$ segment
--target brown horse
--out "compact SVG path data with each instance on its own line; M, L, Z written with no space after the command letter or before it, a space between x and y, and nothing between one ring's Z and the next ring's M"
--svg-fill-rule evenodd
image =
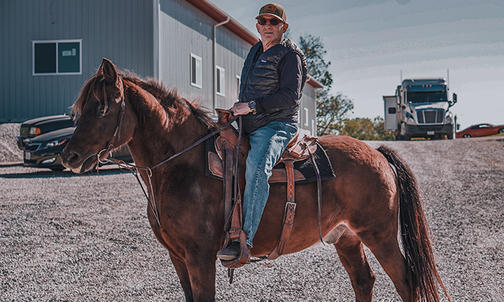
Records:
M363 249L363 243L372 251L394 284L403 301L439 301L438 284L447 293L436 268L415 179L407 165L392 150L382 147L376 150L364 143L350 137L324 136L318 140L328 153L337 177L323 182L323 211L321 219L322 233L328 242L333 243L342 262L350 277L357 301L371 301L375 276L370 267ZM119 73L111 61L104 59L97 73L86 82L73 108L79 119L76 130L62 155L65 166L78 173L90 170L97 162L98 157L105 158L108 152L127 143L136 166L151 167L181 150L204 135L215 125L209 115L153 80L145 81L135 76ZM221 181L205 175L204 143L194 148L171 161L152 169L151 183L145 169L140 172L160 217L159 222L148 205L148 216L152 229L160 243L167 248L183 289L187 301L215 301L216 254L224 242L224 207ZM317 217L316 184L309 183L296 186L298 209L291 236L284 253L295 253L316 244L319 238ZM251 251L253 256L268 255L275 247L281 231L286 187L282 184L274 184ZM401 252L398 240L398 218L401 231L404 256Z

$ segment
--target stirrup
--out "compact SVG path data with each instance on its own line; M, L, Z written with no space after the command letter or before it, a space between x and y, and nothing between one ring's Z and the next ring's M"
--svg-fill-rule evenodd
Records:
M250 259L250 250L247 245L246 240L245 232L242 231L244 230L240 230L239 238L240 240L240 253L238 257L232 260L221 260L222 265L230 269L233 269L241 267L246 264L249 263Z

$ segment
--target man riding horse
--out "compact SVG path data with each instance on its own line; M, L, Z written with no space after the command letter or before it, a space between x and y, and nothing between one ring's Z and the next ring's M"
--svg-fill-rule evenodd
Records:
M296 134L298 129L298 115L299 103L307 75L306 63L303 52L292 42L283 38L288 26L284 9L279 4L267 4L261 8L257 17L256 27L262 39L252 47L246 59L242 70L239 101L235 103L231 109L234 115L241 115L243 130L250 140L251 148L247 156L245 177L246 181L243 200L243 230L246 234L246 240L249 248L253 247L253 239L261 219L269 194L269 185L268 180L272 174L272 168L279 159L290 141ZM222 260L232 260L238 257L240 253L240 241L234 240L217 254L218 258Z
M196 302L215 301L216 255L226 239L223 230L226 224L222 181L207 175L205 144L200 144L217 125L208 114L154 80L146 80L120 72L110 60L104 58L96 74L87 79L72 109L79 118L74 134L61 154L63 164L74 172L82 173L90 170L117 148L127 144L135 163L127 166L146 183L147 217L157 239L168 251L187 301ZM299 198L296 220L291 225L292 232L282 254L293 254L314 245L322 235L327 243L333 244L351 280L356 301L372 301L375 278L364 251L366 244L392 281L403 302L440 302L438 286L449 296L437 270L429 237L428 226L414 174L398 154L386 147L375 149L361 141L349 137L328 135L318 138L318 142L324 149L337 177L323 180L323 211L318 218L317 184L313 182L296 185L296 193ZM303 54L289 41L282 38L287 26L283 8L271 3L260 9L257 28L262 40L252 48L243 68L240 101L233 106L234 115L243 115L243 130L249 136L252 147L247 160L244 205L244 231L239 236L255 247L247 254L246 242L238 253L235 242L218 253L220 258L232 259L238 254L262 257L270 255L283 231L280 218L285 212L285 194L290 188L284 183L268 187L268 179L273 165L297 130L296 124L298 103L306 75ZM401 242L397 241L400 228Z

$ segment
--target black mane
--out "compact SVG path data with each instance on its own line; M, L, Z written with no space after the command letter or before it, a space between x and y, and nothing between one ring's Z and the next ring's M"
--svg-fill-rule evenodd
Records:
M159 81L153 78L142 79L133 73L128 72L120 74L123 79L134 83L154 96L160 103L167 112L171 108L182 106L189 108L193 115L205 125L209 128L214 128L216 124L210 115L209 111L201 108L192 101L187 100L179 95L176 89L168 89Z
M142 79L133 73L129 72L119 72L120 76L124 80L131 82L145 90L151 94L157 99L168 114L173 114L174 111L178 111L183 108L187 108L194 116L208 128L215 128L216 124L212 118L209 111L201 108L193 102L187 100L179 95L176 89L168 89L161 83L155 79L151 78L146 79ZM99 78L99 75L95 75L88 79L85 83L76 102L72 105L72 114L76 120L77 119L95 86L96 85L103 85Z

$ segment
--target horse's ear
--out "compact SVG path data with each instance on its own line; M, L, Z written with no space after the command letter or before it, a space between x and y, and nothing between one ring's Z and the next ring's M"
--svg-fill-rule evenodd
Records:
M105 58L103 58L102 63L98 70L97 74L102 75L107 82L113 83L117 82L118 78L118 74L117 70L115 66L109 59Z

